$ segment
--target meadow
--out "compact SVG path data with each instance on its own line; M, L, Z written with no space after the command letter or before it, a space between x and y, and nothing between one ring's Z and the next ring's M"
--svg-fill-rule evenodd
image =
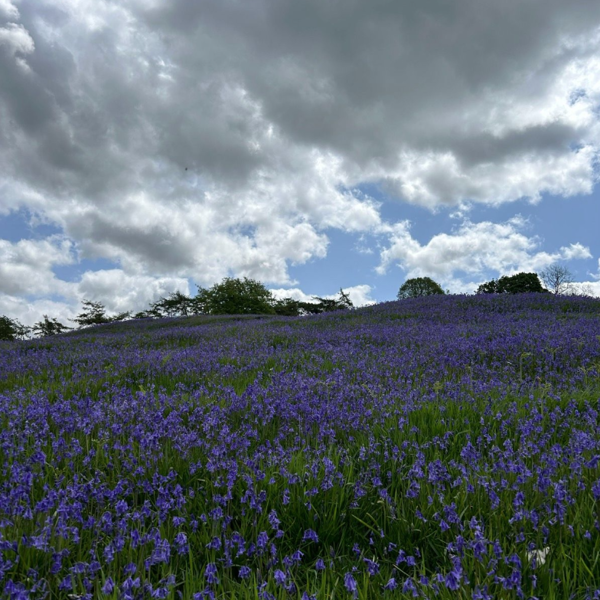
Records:
M211 599L268 599L473 598L600 598L600 300L544 294L427 297L309 317L197 317L123 322L32 341L0 343L0 588L2 598Z

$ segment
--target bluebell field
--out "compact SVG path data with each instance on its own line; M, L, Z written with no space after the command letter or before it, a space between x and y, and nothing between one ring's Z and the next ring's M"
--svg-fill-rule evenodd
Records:
M33 341L0 343L0 589L2 598L210 599L529 598L600 598L600 300L588 298L562 298L546 294L425 297L312 317L198 317L119 323Z

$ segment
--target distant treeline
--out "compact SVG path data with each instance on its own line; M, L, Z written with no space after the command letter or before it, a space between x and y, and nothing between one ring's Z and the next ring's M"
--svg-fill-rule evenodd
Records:
M260 282L249 278L225 278L222 282L207 288L198 287L198 292L194 297L178 292L174 292L150 305L146 310L133 314L129 311L109 316L103 303L83 299L83 311L72 320L79 328L132 319L146 319L198 315L266 314L295 317L350 309L354 307L348 295L341 288L336 298L312 297L312 302L299 301L289 297L278 299ZM537 274L521 272L511 276L504 276L481 284L476 290L477 294L553 293L557 294L574 293L573 277L566 267L554 265ZM0 340L24 339L31 336L42 337L63 333L74 328L63 324L56 319L44 315L43 320L30 327L23 326L18 320L0 316ZM419 277L406 280L396 296L400 300L446 293L439 284L429 277Z
M180 292L174 292L150 305L146 310L137 313L125 312L109 316L103 303L83 299L83 311L72 320L79 328L132 319L155 319L159 318L199 315L261 314L288 316L298 316L343 310L353 308L353 304L348 295L341 289L336 298L323 298L315 295L312 302L299 301L289 297L278 300L261 282L248 278L225 278L222 282L214 285L210 289L199 287L196 295L192 297ZM16 320L0 315L0 340L24 339L31 336L44 337L63 333L74 328L63 324L55 318L44 315L43 320L28 328Z

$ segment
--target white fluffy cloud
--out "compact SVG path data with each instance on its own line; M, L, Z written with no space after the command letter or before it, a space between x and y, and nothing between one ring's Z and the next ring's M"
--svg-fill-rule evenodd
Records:
M56 236L43 240L24 240L14 243L4 240L0 240L0 293L11 295L49 295L56 294L69 295L69 284L57 278L52 270L55 265L65 265L72 264L75 260L73 243L61 236Z
M404 222L396 225L390 238L392 243L382 253L378 271L383 275L391 264L396 264L406 271L407 277L428 276L437 277L454 291L472 291L472 285L456 279L456 275L461 274L469 279L479 276L487 271L493 271L501 275L519 272L537 272L557 261L591 257L590 250L577 242L552 253L537 250L540 241L533 237L529 237L523 233L526 223L522 218L516 217L506 222L499 224L488 222L472 223L467 221L450 234L443 233L433 236L427 244L422 245L410 235L410 223Z
M180 278L160 278L140 275L136 276L129 275L118 269L85 272L75 289L80 298L92 299L103 303L110 312L140 311L148 308L151 303L176 291L186 294L190 293L188 280Z
M376 303L371 296L372 290L371 286L366 284L359 285L348 287L343 290L349 297L355 307L367 306ZM299 288L279 288L270 290L274 297L278 299L288 298L303 302L315 302L313 295L307 294ZM323 296L326 298L334 298L339 297L339 293Z
M468 225L455 233L436 236L424 247L412 239L405 224L384 222L380 204L354 190L362 183L380 183L393 200L432 208L541 200L544 193L570 197L592 191L600 141L600 4L583 0L471 0L449 3L443 0L332 1L261 0L257 4L223 0L195 3L184 0L101 2L93 0L21 0L0 2L0 102L0 215L23 209L58 227L79 250L79 258L106 258L117 264L124 277L145 277L157 282L193 280L207 286L228 275L249 276L277 286L295 286L288 268L327 256L330 230L390 236L379 270L397 262L413 273L427 270L451 280L457 270L474 276L481 269L535 268L557 257L568 259L582 255L576 247L545 254L512 223ZM114 303L125 306L138 302L124 297ZM496 249L485 243L486 236L498 240Z
M17 7L13 4L12 4L10 0L0 0L0 17L2 17L11 20L17 20L20 15Z

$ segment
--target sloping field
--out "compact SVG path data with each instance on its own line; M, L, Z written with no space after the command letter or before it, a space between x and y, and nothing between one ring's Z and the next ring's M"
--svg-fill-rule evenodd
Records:
M536 294L515 296L432 297L307 318L195 318L119 324L82 331L57 338L0 344L0 590L3 598L239 598L243 599L298 598L598 598L600 593L600 301Z

